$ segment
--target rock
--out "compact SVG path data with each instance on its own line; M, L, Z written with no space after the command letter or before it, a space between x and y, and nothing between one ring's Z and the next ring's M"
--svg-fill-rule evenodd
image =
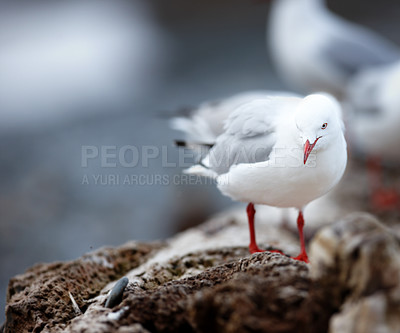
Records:
M317 235L311 245L310 255L312 264L311 276L314 280L323 281L325 290L331 290L330 295L333 302L341 307L340 312L334 315L331 321L330 328L330 333L363 332L400 332L400 240L393 232L369 214L361 213L356 213L328 228L321 230Z
M89 305L87 301L96 296L108 282L114 280L145 261L153 251L160 248L162 244L143 244L131 242L117 249L105 248L88 254L77 260L64 263L60 262L49 264L40 264L31 268L24 274L15 277L10 280L7 295L5 332L49 332L57 328L62 329L68 321L75 317L76 313L72 304L69 293L73 296L80 310L84 312Z
M399 332L400 278L399 239L369 214L352 215L319 231L310 245L311 265L291 259L287 256L268 252L249 255L247 248L247 226L244 217L231 212L222 215L202 225L179 234L165 243L143 244L131 243L115 249L102 249L71 262L36 266L10 281L5 332L119 332L311 332ZM292 255L296 254L298 240L288 231L281 229L277 223L259 225L260 246L280 249ZM120 304L115 304L111 309L104 306L108 296L122 275L129 279ZM72 294L81 313L75 310L68 292Z
M190 301L189 312L192 326L199 332L247 332L260 331L277 332L304 331L308 328L305 319L307 310L299 311L301 305L309 295L311 284L307 264L276 254L266 253L242 259L231 265L234 270L234 276L230 277L214 288L208 288L197 293Z

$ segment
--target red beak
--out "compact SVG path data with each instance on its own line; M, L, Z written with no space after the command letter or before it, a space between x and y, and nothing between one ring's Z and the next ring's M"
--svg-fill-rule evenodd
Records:
M317 138L314 142L313 144L310 144L309 140L307 140L304 146L304 164L306 164L308 158L311 152L315 146L319 138Z

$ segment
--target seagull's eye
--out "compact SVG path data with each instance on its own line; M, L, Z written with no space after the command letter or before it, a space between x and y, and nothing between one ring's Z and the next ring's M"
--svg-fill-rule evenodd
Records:
M321 127L321 129L326 129L328 124L326 123L324 123Z

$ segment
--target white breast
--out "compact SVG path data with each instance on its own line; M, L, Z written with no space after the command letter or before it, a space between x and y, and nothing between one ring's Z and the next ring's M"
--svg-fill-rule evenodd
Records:
M270 161L253 164L240 164L232 167L229 172L218 177L218 187L222 193L235 200L279 207L293 207L300 208L331 190L340 180L344 172L347 162L346 143L342 135L326 149L319 151L309 158L306 165L302 164L303 152L300 148L290 148L285 152L282 148Z

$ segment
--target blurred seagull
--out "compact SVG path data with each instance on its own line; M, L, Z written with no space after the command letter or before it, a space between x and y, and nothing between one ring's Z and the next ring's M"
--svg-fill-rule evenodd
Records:
M400 121L400 57L397 63L390 65L367 69L356 76L349 83L346 96L346 102L352 107L354 112L349 113L349 121L352 125L351 130L357 149L369 155L378 156L382 156L387 160L400 163L400 133L399 129Z
M392 208L399 205L399 194L393 189L383 189L381 177L381 165L380 160L398 165L400 161L400 133L399 129L400 123L400 58L396 63L388 65L371 68L363 71L353 78L348 85L345 101L345 105L349 108L348 121L351 126L350 138L356 152L368 156L369 162L370 179L373 192L372 201L373 206L378 209Z
M248 203L247 210L250 234L249 251L253 253L263 251L257 246L254 229L255 203L280 207L296 207L299 211L297 220L301 249L300 254L293 259L308 262L303 233L304 220L303 211L307 204L331 190L340 180L344 172L347 162L346 142L343 134L344 126L341 117L341 109L339 103L328 94L313 94L304 98L287 96L281 97L275 96L256 99L246 102L229 114L222 132L216 139L205 158L184 172L213 178L217 180L219 191L233 199ZM187 128L190 132L197 122L189 122Z
M327 91L339 97L343 95L347 80L359 71L368 67L392 63L400 59L400 48L367 28L349 22L333 14L327 9L323 0L277 0L273 2L270 14L268 32L270 51L278 70L286 81L295 87L306 92L321 91Z

